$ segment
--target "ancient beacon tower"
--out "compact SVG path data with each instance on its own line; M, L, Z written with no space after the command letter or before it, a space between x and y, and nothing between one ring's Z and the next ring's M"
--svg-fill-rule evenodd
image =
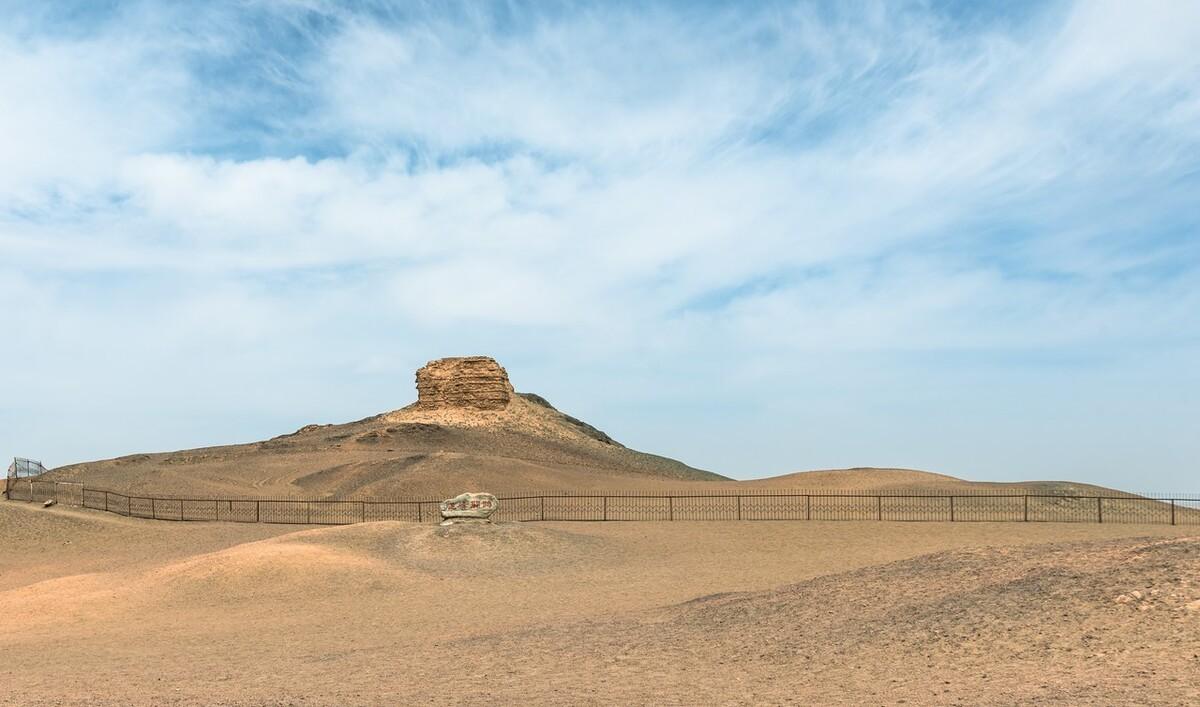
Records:
M514 393L506 372L493 358L482 356L471 356L436 359L416 371L416 384L418 392L417 408L430 410L447 408L487 410L498 410L506 408Z

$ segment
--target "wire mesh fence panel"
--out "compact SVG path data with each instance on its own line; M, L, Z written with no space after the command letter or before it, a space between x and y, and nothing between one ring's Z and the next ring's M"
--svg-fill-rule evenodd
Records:
M215 509L217 520L235 522L260 522L259 502L254 500L217 500Z
M184 499L180 501L180 519L188 521L214 521L218 520L220 502L215 500Z
M39 461L25 458L16 457L9 466L7 471L7 475L13 478L23 478L40 475L47 471L43 464Z
M567 520L571 521L590 520L603 520L604 504L603 497L567 497L544 497L544 520Z
M741 497L741 514L743 520L784 520L788 519L801 520L805 519L807 515L806 509L808 496L753 495Z
M1169 524L1170 525L1171 503L1149 498L1127 497L1129 498L1104 498L1100 500L1099 518L1106 523Z
M440 502L423 502L419 504L420 506L420 517L423 522L441 522L440 509Z
M127 509L130 516L146 518L155 518L155 506L152 498L134 497L132 496L128 498Z
M737 520L739 516L738 497L720 496L682 496L675 499L672 510L673 520Z
M117 494L110 492L105 492L106 497L105 500L106 508L109 512L127 516L131 515L130 510L130 501L129 497L121 494Z
M352 501L311 501L307 523L338 525L357 523L362 521L364 508L364 504Z
M605 507L601 509L603 518L608 520L621 521L638 521L671 520L673 511L671 499L660 497L634 496L614 496L607 498Z
M15 480L9 487L9 499L16 501L33 501L33 496L31 486L29 482L25 480Z
M876 496L846 495L819 495L810 497L811 512L807 516L813 520L874 520L878 518L879 510L879 503Z
M1024 521L1024 496L1014 496L1001 495L987 496L965 495L954 497L955 509L954 521L970 521L991 522Z
M944 497L936 496L880 496L877 501L877 519L888 521L950 521L949 505Z
M1173 523L1177 525L1200 525L1200 499L1189 498L1185 499L1175 500L1172 504L1171 515Z
M54 500L56 497L56 483L51 481L30 480L31 495L31 499L39 502L43 502L47 500Z
M1099 517L1096 500L1071 496L1029 495L1029 521L1064 522L1096 522Z
M492 515L493 519L503 521L536 521L542 519L543 498L539 496L524 496L513 498L501 498L496 511ZM440 514L435 506L432 511L432 515L440 521Z
M368 522L379 521L405 521L416 522L424 519L420 503L408 502L372 502L364 503L364 520Z
M83 506L83 493L85 489L84 484L77 482L50 482L54 484L54 490L51 495L57 503L73 506Z
M162 520L173 520L177 521L184 520L183 509L184 501L179 499L152 499L152 514L154 518Z
M258 502L260 509L260 522L267 523L308 524L311 513L310 502L293 500L263 500Z
M103 491L88 489L84 489L82 493L81 505L86 508L97 510L108 510L106 503L107 497L107 492Z

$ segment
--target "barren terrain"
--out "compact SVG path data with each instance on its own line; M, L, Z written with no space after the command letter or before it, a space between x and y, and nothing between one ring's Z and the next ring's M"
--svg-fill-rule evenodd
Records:
M834 704L1195 703L1200 697L1200 540L1170 526L1022 523L760 522L532 523L450 528L390 522L331 528L147 521L88 511L1 502L0 648L9 661L0 702L15 704L457 704L476 694L506 704Z
M1054 517L1103 523L939 522L954 507L942 499L843 499L817 497L814 512L834 506L844 521L504 522L446 527L389 521L334 527L148 520L38 503L0 502L0 650L9 661L0 702L15 704L239 704L254 705L397 704L833 704L1198 703L1200 694L1200 547L1194 510L1142 499L1121 503L1051 497L978 513L981 500L959 496L958 521ZM165 496L324 498L448 497L464 490L558 492L744 491L749 495L781 488L861 494L964 494L1023 489L1032 493L1096 493L1097 487L1061 482L989 484L907 469L823 470L741 483L620 445L595 427L562 413L537 396L517 393L494 359L467 357L433 361L416 373L419 400L401 409L341 425L314 425L259 443L122 457L54 469L41 479L83 481L87 487ZM761 499L750 498L733 517L753 516ZM608 517L620 517L632 500L617 498ZM1168 512L1192 525L1165 525ZM931 522L889 522L907 515Z
M416 372L418 400L408 406L353 422L338 424L312 424L261 442L165 452L135 454L59 467L40 477L46 480L82 482L94 489L161 497L335 499L445 498L471 488L505 495L527 492L652 492L780 488L892 493L940 489L960 493L1018 488L1037 493L1095 493L1097 487L1065 482L979 483L934 473L903 469L857 469L804 472L740 483L675 460L627 448L597 428L560 411L539 395L515 392L504 369L490 357L474 356L433 360Z
M84 481L91 486L115 491L162 495L300 498L363 498L438 497L457 494L464 488L485 488L495 492L535 490L546 491L633 488L667 488L725 478L667 458L628 449L587 424L561 413L537 396L515 395L503 410L429 409L418 404L350 423L308 426L263 442L136 455L60 467L43 476L48 480Z

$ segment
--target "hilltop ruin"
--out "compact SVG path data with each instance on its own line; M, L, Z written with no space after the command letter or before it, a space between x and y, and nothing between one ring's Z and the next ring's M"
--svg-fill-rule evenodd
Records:
M450 408L462 408L482 410L497 410L506 408L514 393L506 371L494 359L484 356L437 358L416 371L416 385L418 393L417 409L430 410Z

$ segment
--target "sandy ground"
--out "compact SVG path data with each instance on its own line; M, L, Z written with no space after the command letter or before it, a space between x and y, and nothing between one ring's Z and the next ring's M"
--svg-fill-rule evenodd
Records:
M447 528L392 522L333 527L154 522L79 510L0 502L0 649L7 658L0 704L456 704L484 695L499 704L833 704L1197 703L1200 692L1200 541L1194 528L1091 524L816 522L537 523Z

